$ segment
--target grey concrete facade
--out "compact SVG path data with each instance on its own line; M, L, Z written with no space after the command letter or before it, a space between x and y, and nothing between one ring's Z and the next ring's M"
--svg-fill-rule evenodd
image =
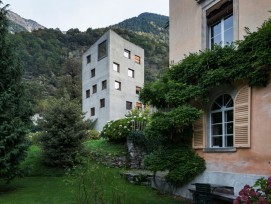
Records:
M95 129L101 131L103 127L108 121L123 118L128 111L127 103L133 108L141 105L138 98L137 88L142 88L144 81L144 50L141 48L124 39L112 30L109 30L83 54L82 65L82 109L88 119L96 120ZM99 47L100 43L105 43L105 55L98 60ZM93 88L96 84L96 93L93 93ZM120 89L116 89L116 85L120 85ZM95 113L91 113L91 109L95 109Z

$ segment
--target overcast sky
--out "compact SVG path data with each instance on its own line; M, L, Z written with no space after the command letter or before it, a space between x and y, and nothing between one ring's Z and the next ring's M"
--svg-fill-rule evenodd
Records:
M95 28L104 27L118 23L124 20L138 15L144 12L150 12L169 16L169 0L2 0L4 4L10 4L9 10L10 10L18 14L22 17L27 19L31 19L48 28L59 28L63 31L66 31L71 28L79 28L79 30L84 31L90 27Z

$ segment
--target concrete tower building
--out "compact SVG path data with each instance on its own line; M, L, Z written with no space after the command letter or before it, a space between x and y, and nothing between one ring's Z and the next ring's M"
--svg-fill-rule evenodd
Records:
M83 54L82 65L82 109L86 114L86 118L96 120L95 129L100 131L109 120L113 120L124 117L128 111L135 107L142 108L142 105L139 101L139 93L144 82L144 50L121 37L113 31L109 30Z

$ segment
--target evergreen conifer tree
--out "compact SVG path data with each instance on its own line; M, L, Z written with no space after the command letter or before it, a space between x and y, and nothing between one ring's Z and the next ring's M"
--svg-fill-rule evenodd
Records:
M30 113L24 95L24 90L22 80L22 74L23 70L16 60L11 43L9 39L8 26L8 21L6 17L7 9L7 5L1 8L0 9L0 181L9 181L17 175L19 174L19 164L25 155L27 146L25 137ZM3 4L1 0L0 1L0 6Z

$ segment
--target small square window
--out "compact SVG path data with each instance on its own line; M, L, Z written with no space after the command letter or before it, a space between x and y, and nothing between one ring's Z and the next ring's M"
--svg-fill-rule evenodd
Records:
M96 74L95 69L95 68L91 70L91 78L95 77Z
M105 99L100 99L100 108L101 108L105 107Z
M107 87L107 81L105 80L103 81L102 82L102 90L106 89Z
M130 51L125 49L124 52L124 57L128 58L129 60L130 58Z
M136 55L134 57L134 61L139 64L142 62L140 61L140 59L141 61L140 56Z
M121 90L121 82L117 81L116 80L114 85L116 90Z
M96 84L92 86L92 92L93 94L97 92L97 85Z
M113 70L117 72L120 72L120 65L114 62L113 65Z
M136 87L136 94L139 94L141 90L141 87L137 86Z
M95 115L95 108L93 108L95 107L91 108L91 114L90 112L91 116L93 116Z
M138 102L136 102L136 108L140 110L142 110L142 103Z
M132 78L134 78L134 70L130 69L128 69L128 76Z
M91 61L91 55L88 55L87 58L87 63L88 65Z
M126 110L131 110L132 108L132 102L128 101L126 101Z
M86 90L86 98L89 98L90 96L90 90L88 90L90 89Z
M107 56L107 44L106 40L104 41L98 45L98 60L100 60Z

